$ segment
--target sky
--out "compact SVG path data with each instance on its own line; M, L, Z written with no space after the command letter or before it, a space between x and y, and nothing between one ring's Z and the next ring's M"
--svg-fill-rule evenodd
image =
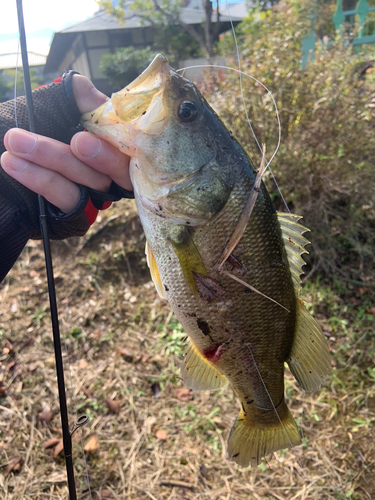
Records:
M93 15L98 9L98 3L94 0L23 0L24 21L26 30L26 35L28 51L34 52L47 56L54 31L59 31L73 24L80 22ZM18 46L18 24L16 4L16 0L0 0L0 54L13 53L17 52Z

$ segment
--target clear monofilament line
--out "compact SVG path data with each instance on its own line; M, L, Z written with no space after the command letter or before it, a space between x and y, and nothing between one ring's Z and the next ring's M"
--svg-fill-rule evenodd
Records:
M20 41L18 38L18 45L16 59L15 77L14 80L14 107L15 123L15 127L18 128L17 111L16 107L17 89L17 78L18 66L18 62L20 51Z
M176 72L181 72L185 71L189 69L196 69L213 68L222 69L234 72L247 77L251 79L256 82L263 87L270 96L272 100L275 110L278 127L278 140L276 148L271 157L267 162L263 175L268 168L274 181L277 189L282 199L287 211L290 212L285 199L282 194L277 182L271 170L270 165L274 158L280 146L281 140L281 126L279 114L277 105L272 93L263 83L251 75L237 68L233 68L228 66L213 64L205 64L203 65L194 65L181 68ZM244 106L247 120L251 131L256 142L261 152L262 151L261 147L251 124L246 108L245 103ZM244 103L242 84L241 85L241 92L243 103Z

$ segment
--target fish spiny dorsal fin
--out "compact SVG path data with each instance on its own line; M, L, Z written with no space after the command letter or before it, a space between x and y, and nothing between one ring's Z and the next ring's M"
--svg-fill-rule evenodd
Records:
M228 381L224 375L223 375L207 360L203 356L198 350L194 344L190 341L184 356L181 366L181 377L186 387L195 390L217 390L227 385Z
M297 222L302 218L298 215L283 213L277 213L278 220L280 225L283 239L289 263L294 286L298 294L301 283L300 276L305 273L302 268L305 264L305 262L301 255L308 252L304 247L311 242L302 235L310 230Z
M297 299L296 316L296 324L292 348L287 362L292 373L301 387L308 392L312 392L319 389L327 378L331 370L331 361L329 351L322 330L316 321L306 309L302 300Z
M164 299L167 299L166 293L162 284L157 266L154 256L150 247L146 239L145 252L148 266L150 270L151 277L157 291L160 297Z

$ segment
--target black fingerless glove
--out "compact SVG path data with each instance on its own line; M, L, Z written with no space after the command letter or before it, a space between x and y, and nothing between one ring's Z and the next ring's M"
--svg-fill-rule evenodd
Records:
M0 282L12 266L29 238L41 238L40 234L37 195L9 176L0 167ZM69 145L72 136L83 128L79 125L80 113L75 100L72 87L72 77L75 72L68 72L59 81L50 85L41 87L33 91L33 99L36 133L52 138ZM95 216L89 215L89 211L105 208L109 202L116 201L124 197L133 198L133 193L123 189L113 183L108 193L101 193L79 185L81 192L81 197L80 201L73 211L67 214L62 212L50 203L46 202L47 219L49 228L49 235L51 239L62 239L72 236L81 236L86 233ZM14 100L0 104L0 156L5 150L3 140L5 133L11 128L17 127L29 130L29 124L26 100L25 95Z

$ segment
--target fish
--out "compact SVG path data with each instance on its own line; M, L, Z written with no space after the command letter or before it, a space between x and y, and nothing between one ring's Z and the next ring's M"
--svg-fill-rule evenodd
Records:
M302 235L308 230L299 222L301 217L286 213L277 213L257 168L193 83L173 70L164 56L159 53L139 77L97 109L82 116L81 123L89 131L106 140L131 157L130 172L137 207L146 237L146 253L151 275L159 295L167 300L188 336L188 343L181 366L181 377L187 387L193 390L218 390L230 384L239 400L240 411L228 437L228 458L243 467L258 465L264 456L279 450L300 444L300 434L285 400L284 372L286 363L301 387L308 392L319 390L331 371L330 355L321 329L299 296L305 246L310 242Z

